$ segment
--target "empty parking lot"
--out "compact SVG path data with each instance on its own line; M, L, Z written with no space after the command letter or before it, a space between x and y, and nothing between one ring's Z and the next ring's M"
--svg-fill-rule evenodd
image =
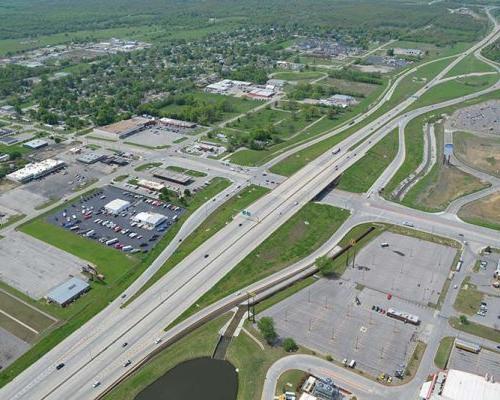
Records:
M420 332L424 330L431 318L433 309L393 297L389 300L385 294L366 288L356 287L355 283L342 280L320 279L312 285L263 312L259 317L269 316L274 319L277 331L281 337L293 337L299 344L324 354L330 354L340 362L345 358L356 360L358 368L374 376L384 373L392 375L399 366L406 363L413 351ZM417 315L423 322L417 326L392 318L383 313L371 310L373 305L378 305L386 311L389 307ZM357 296L359 304L355 301Z
M453 347L448 366L451 369L456 369L483 376L486 374L492 375L496 381L500 380L500 353L487 350L482 348L478 354Z
M385 232L367 245L356 255L354 268L348 268L343 277L374 289L393 294L405 299L423 304L437 303L441 290L448 275L457 250L454 248L411 237L396 234L389 232ZM383 242L389 245L386 247L382 247Z

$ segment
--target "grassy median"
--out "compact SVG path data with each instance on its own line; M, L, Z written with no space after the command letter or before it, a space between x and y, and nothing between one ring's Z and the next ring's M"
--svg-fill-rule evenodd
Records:
M238 264L192 306L188 309L169 326L172 326L185 319L199 310L220 299L289 266L311 254L330 238L333 234L349 216L348 211L327 205L314 203L308 203L298 212L280 227Z

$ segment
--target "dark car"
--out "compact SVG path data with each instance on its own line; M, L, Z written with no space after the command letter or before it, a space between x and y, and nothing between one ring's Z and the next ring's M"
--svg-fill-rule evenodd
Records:
M58 370L62 369L65 365L64 363L61 363L56 366L56 370Z

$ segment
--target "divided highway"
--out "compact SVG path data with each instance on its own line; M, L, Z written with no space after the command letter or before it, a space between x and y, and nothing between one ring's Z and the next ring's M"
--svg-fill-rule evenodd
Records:
M255 248L298 211L300 207L312 199L337 177L362 157L373 146L400 123L401 118L412 118L421 113L463 101L466 97L416 110L398 118L399 114L439 81L455 65L469 54L486 45L498 37L499 29L496 25L493 32L469 50L460 56L417 93L371 123L356 132L340 144L340 153L333 155L328 152L314 160L267 195L249 207L250 217L239 216L197 249L125 309L114 309L112 313L104 311L55 348L0 391L0 398L16 399L93 399L103 392L141 359L158 347L159 343L169 335L162 330L180 315ZM67 366L57 371L54 366L63 361ZM127 359L133 360L130 367L123 366ZM498 84L493 88L487 89L484 93L500 88ZM349 149L357 144L356 148L350 152ZM477 97L481 92L470 96ZM94 382L100 383L94 388ZM129 344L122 348L124 342Z

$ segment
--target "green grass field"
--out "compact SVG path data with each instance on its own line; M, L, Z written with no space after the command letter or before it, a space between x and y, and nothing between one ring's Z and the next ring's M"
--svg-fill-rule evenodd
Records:
M206 201L230 185L228 180L221 178L214 178L208 186L191 198L184 213L177 224L172 227L149 253L141 257L132 256L112 249L51 224L45 221L45 214L23 225L19 229L23 232L31 235L45 242L77 256L94 264L100 272L105 275L105 283L91 282L91 291L65 309L54 305L47 305L43 300L36 303L37 307L53 315L62 321L61 325L47 335L43 336L32 348L0 373L0 387L6 384L22 371L95 315L127 288L153 261L174 237L182 224L189 215ZM67 203L61 206L67 208Z
M397 153L398 149L398 130L396 129L385 136L382 140L369 150L365 156L344 172L337 187L342 190L359 193L365 192L370 188L380 175L391 162Z
M203 101L212 104L218 104L229 100L233 109L231 112L226 112L222 113L222 121L226 120L247 112L256 107L262 104L260 101L255 100L251 100L247 98L241 98L197 91L195 92L189 93L197 100ZM190 106L184 105L171 104L164 107L159 110L161 114L166 116L175 114L183 111Z
M177 319L171 326L188 317L200 309L252 283L264 278L297 262L316 250L332 235L349 216L349 211L322 204L308 203L298 212L248 255L192 306Z
M454 328L467 333L477 336L499 343L500 341L500 330L483 325L475 323L470 321L466 324L461 324L459 318L455 317L451 317L448 322Z
M495 72L495 69L482 61L476 58L474 54L470 54L461 61L446 74L444 78L448 77L466 74L474 72Z
M435 104L483 90L495 84L498 79L498 74L493 75L480 76L461 78L441 83L431 88L406 110L407 111L426 106L431 104Z
M251 185L240 193L234 196L216 209L213 213L208 216L201 225L197 228L186 238L183 241L167 261L163 265L137 293L128 300L126 304L130 303L180 262L203 243L225 226L236 215L248 206L270 191L259 186Z
M291 81L297 81L312 80L320 78L326 75L324 73L317 71L290 72L286 71L284 72L277 72L273 75L273 79L277 79Z
M136 171L144 171L157 167L159 167L163 164L160 162L156 162L152 163L146 163L139 166L134 169Z
M484 294L477 290L477 286L471 283L470 282L470 278L466 277L462 283L454 304L454 307L459 313L464 314L471 316L475 314L479 310L480 304L483 298Z

